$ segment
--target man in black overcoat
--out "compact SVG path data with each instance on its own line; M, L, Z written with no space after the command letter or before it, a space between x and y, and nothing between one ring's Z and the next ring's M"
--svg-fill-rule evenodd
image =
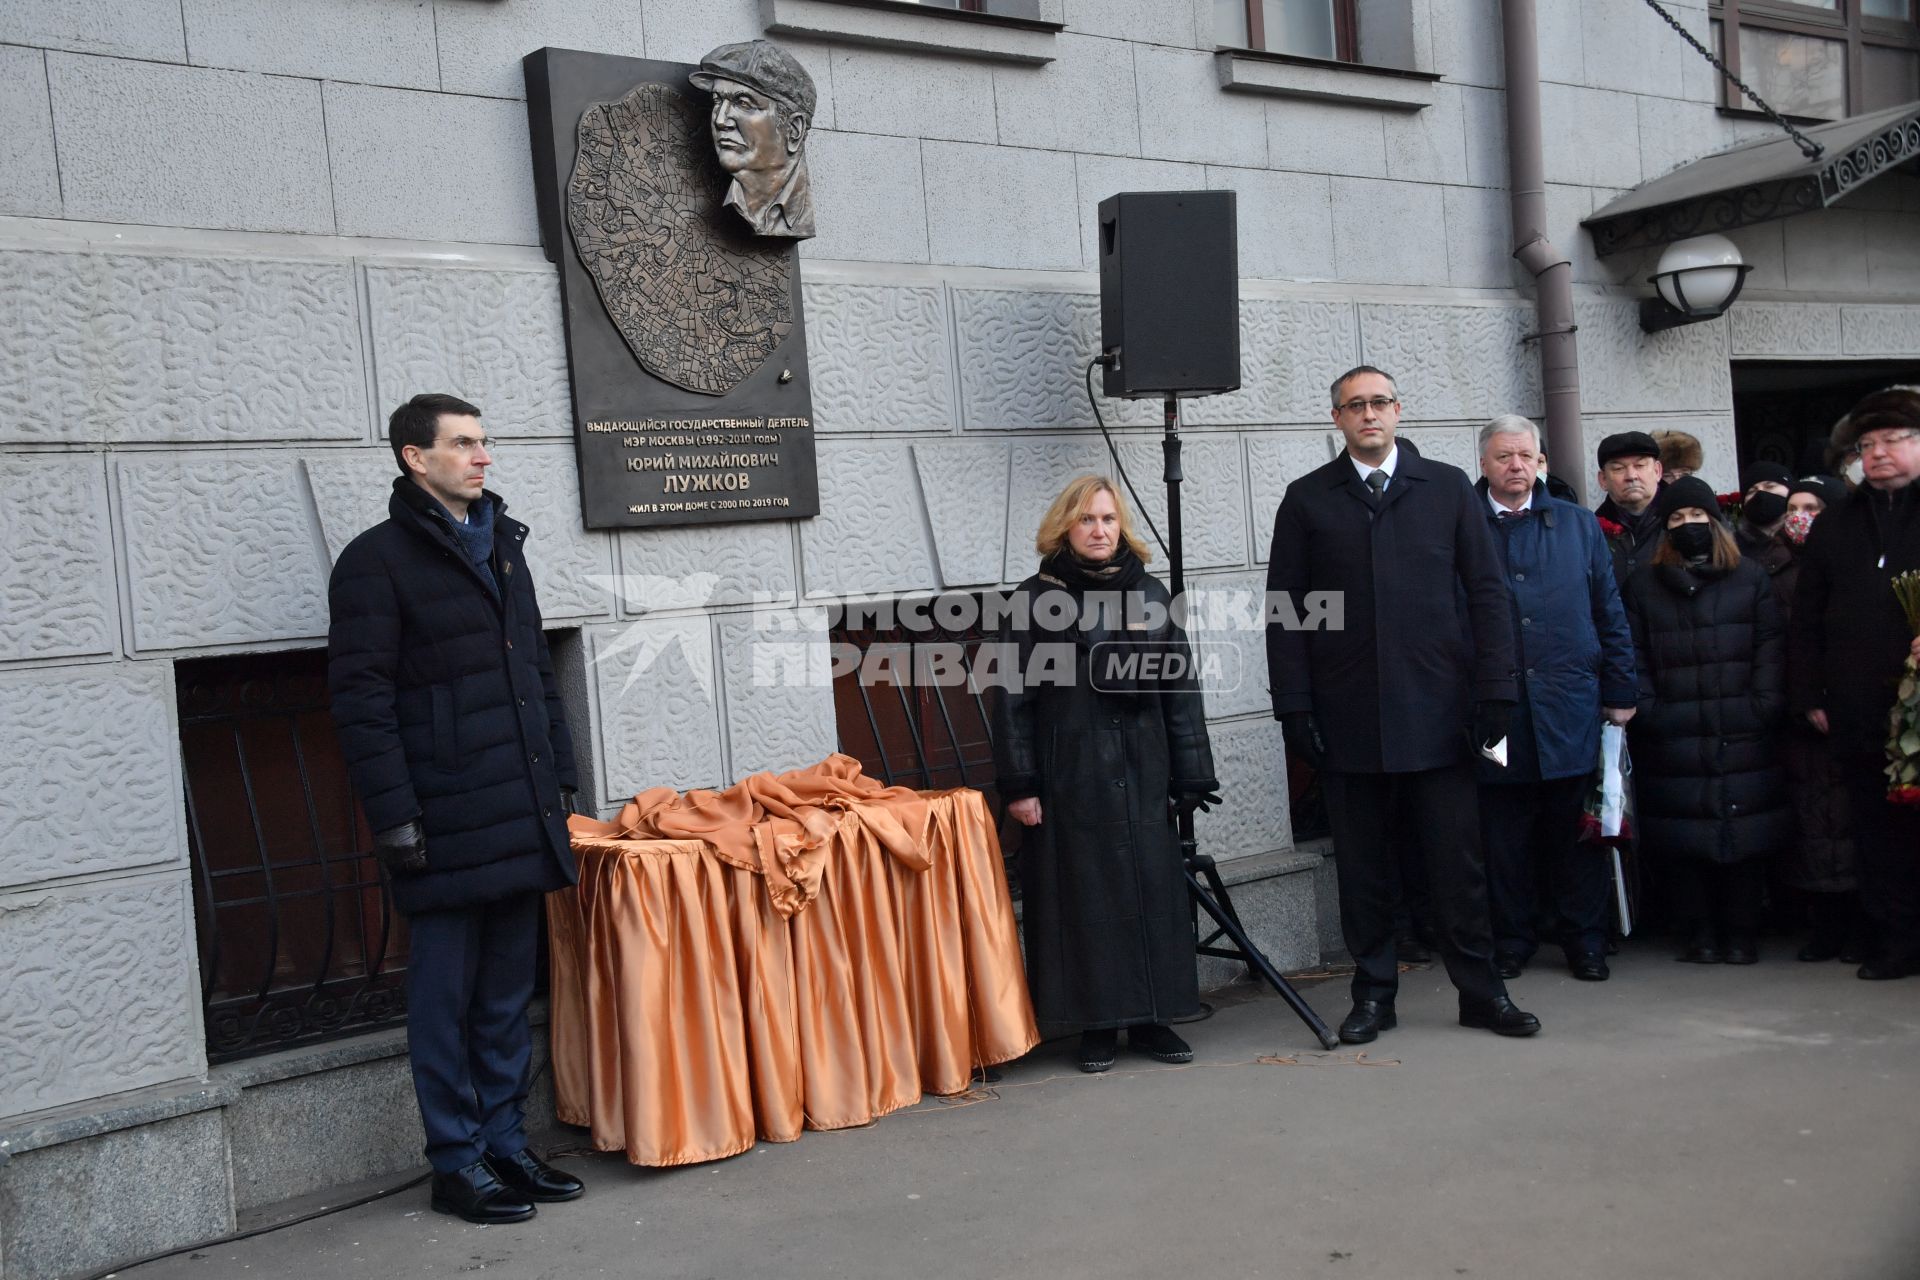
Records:
M1920 973L1920 809L1888 803L1885 744L1904 661L1920 643L1911 635L1891 584L1895 575L1920 568L1920 390L1893 388L1865 397L1834 429L1832 445L1863 464L1864 482L1847 501L1821 514L1803 547L1789 625L1789 703L1817 732L1829 735L1834 760L1846 773L1855 827L1856 879L1872 934L1868 958L1858 971L1860 979L1895 979Z
M1407 806L1424 855L1444 963L1459 994L1459 1022L1512 1036L1537 1032L1538 1019L1514 1007L1494 966L1473 767L1474 745L1503 741L1516 695L1508 596L1481 502L1462 471L1395 446L1400 404L1393 379L1378 368L1360 366L1334 381L1332 415L1348 446L1333 462L1291 482L1276 514L1267 591L1287 596L1294 618L1308 619L1320 593L1339 593L1344 625L1305 629L1270 620L1267 630L1271 693L1289 748L1322 770L1332 826L1344 939L1355 964L1352 1011L1339 1028L1343 1042L1364 1044L1394 1025L1397 985L1389 815L1396 799Z
M1659 444L1647 433L1630 431L1606 436L1597 448L1597 484L1608 495L1594 513L1602 521L1618 530L1608 537L1617 589L1622 587L1637 569L1651 560L1665 528L1654 505L1663 476Z
M518 1222L534 1215L534 1203L573 1199L582 1193L581 1181L544 1163L528 1149L522 1123L532 1049L527 1012L534 986L541 895L575 881L566 823L575 776L571 744L523 548L528 531L483 484L492 455L475 407L449 395L420 395L393 412L388 435L399 468L386 519L343 549L330 580L329 679L333 720L397 908L409 919L408 1015L410 1063L433 1170L432 1208L480 1223Z

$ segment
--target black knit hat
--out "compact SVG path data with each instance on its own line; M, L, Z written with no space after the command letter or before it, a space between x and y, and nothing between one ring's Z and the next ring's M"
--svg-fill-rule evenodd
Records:
M1791 482L1789 496L1800 493L1809 493L1820 499L1825 509L1832 510L1846 501L1847 490L1843 481L1836 477L1828 475L1808 475Z
M1691 507L1701 508L1716 520L1723 520L1720 505L1711 487L1696 476L1687 476L1663 486L1656 501L1656 508L1663 524L1676 510Z
M1785 467L1777 463L1763 460L1756 460L1743 467L1740 474L1741 489L1743 493L1750 492L1758 483L1769 482L1777 483L1785 486L1791 484L1793 478L1791 472Z

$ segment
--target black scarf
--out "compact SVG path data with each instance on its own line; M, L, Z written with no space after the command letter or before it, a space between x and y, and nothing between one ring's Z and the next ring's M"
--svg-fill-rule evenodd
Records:
M1146 674L1148 656L1162 663L1168 646L1164 627L1157 642L1146 626L1146 568L1135 552L1123 542L1108 561L1084 561L1065 546L1042 561L1039 577L1047 587L1066 591L1075 600L1079 624L1071 629L1071 639L1088 657L1088 669L1095 689L1127 697L1157 691L1167 682L1163 676Z

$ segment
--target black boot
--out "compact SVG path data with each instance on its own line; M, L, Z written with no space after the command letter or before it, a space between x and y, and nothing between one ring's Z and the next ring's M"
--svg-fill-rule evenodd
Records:
M1180 1064L1191 1062L1194 1055L1189 1045L1168 1026L1156 1023L1133 1026L1128 1029L1128 1042L1130 1048L1164 1062Z
M452 1173L436 1173L432 1179L431 1208L435 1211L460 1217L469 1222L485 1225L515 1223L531 1219L535 1213L534 1205L519 1193L504 1185L483 1159Z
M1113 1029L1083 1031L1077 1055L1080 1069L1088 1073L1099 1073L1107 1071L1114 1065L1116 1057L1117 1032Z

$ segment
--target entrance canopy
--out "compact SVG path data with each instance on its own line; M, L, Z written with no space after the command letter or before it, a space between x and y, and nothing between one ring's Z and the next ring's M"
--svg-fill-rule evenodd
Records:
M1720 232L1827 207L1864 184L1920 157L1920 105L1920 101L1803 130L1823 150L1819 157L1808 160L1795 140L1785 135L1752 142L1702 158L1629 191L1584 221L1601 256L1658 245L1701 234Z

